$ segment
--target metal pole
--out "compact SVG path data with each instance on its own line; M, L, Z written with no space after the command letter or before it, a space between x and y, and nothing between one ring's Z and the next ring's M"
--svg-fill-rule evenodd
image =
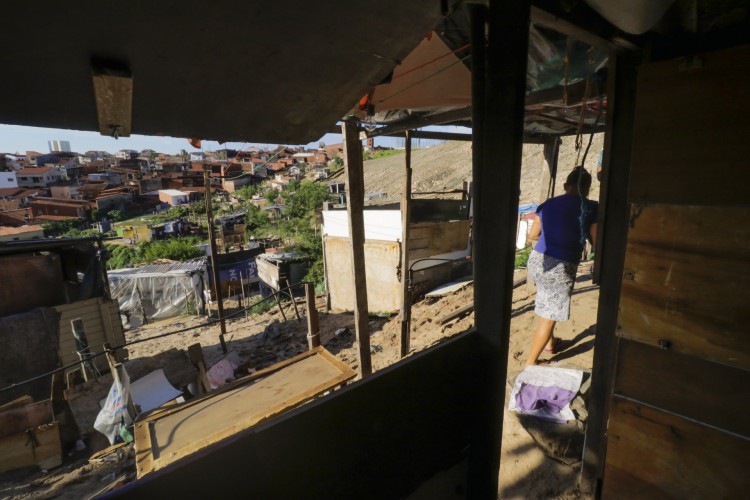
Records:
M411 274L409 271L409 228L410 214L412 174L411 159L411 131L407 130L405 133L405 171L404 190L401 204L402 226L402 257L401 266L402 288L401 327L401 338L400 357L404 357L410 352L411 297L410 293L411 283Z
M220 324L220 342L223 353L227 353L228 349L225 341L226 329L226 321L224 315L223 303L221 295L220 279L220 275L217 263L217 247L215 239L215 231L213 221L211 191L209 170L204 170L204 185L205 191L206 213L208 222L209 238L211 250L211 262L213 281L214 286L213 291L215 294Z

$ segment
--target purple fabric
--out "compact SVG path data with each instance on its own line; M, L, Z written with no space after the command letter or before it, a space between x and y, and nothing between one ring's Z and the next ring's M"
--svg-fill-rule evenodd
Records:
M556 413L558 413L575 398L576 392L552 386L538 386L524 383L516 395L516 404L517 408L524 411L537 410L545 407Z

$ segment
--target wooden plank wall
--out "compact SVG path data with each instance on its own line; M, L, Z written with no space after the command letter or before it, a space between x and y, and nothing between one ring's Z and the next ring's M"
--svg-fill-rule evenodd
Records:
M100 352L104 343L109 342L111 346L124 345L125 339L119 314L119 308L116 301L108 301L101 297L53 307L60 315L60 336L59 355L62 366L73 363L79 359L76 353L76 346L70 323L71 319L82 318L84 325L85 331L90 348L94 352ZM101 370L108 370L108 364L104 355L95 359L96 367ZM118 361L124 359L125 351L119 350L115 353Z
M408 244L410 261L422 258L467 249L471 224L471 220L461 220L459 221L411 223Z
M402 293L398 270L400 266L401 251L399 242L372 240L365 240L365 257L368 303L371 312L389 311L394 312L400 309ZM471 220L462 221L410 223L409 254L410 262L422 258L464 250L468 247ZM353 306L353 293L350 266L350 239L341 237L325 236L325 255L327 279L332 309L352 311ZM429 262L430 269L415 272L413 278L415 284L420 285L414 293L414 297L433 287L465 275L466 272L456 266L443 265L439 262Z
M629 200L631 207L618 325L618 352L613 387L602 498L739 498L745 496L750 458L750 316L748 304L750 275L750 125L746 118L750 113L750 46L699 55L690 69L680 59L643 64L639 72Z

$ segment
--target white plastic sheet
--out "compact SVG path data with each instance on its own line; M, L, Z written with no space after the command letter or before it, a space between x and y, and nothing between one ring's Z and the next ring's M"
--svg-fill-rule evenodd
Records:
M200 292L201 286L200 277L196 274L192 276L182 272L156 273L141 273L122 271L108 273L112 298L118 301L120 311L125 317L123 322L125 327L135 328L141 325L145 320L149 321L165 319L200 310L202 302Z
M132 420L127 410L127 403L129 396L129 377L124 369L122 369L119 379L115 378L104 404L94 423L94 428L106 436L111 444L114 444L116 438L120 433L121 427L126 427L132 424Z

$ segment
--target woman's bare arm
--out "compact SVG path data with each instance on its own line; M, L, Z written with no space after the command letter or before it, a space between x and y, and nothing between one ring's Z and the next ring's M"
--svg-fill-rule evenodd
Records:
M532 242L536 243L539 239L541 234L541 222L539 216L535 214L532 226L529 233L529 238Z

